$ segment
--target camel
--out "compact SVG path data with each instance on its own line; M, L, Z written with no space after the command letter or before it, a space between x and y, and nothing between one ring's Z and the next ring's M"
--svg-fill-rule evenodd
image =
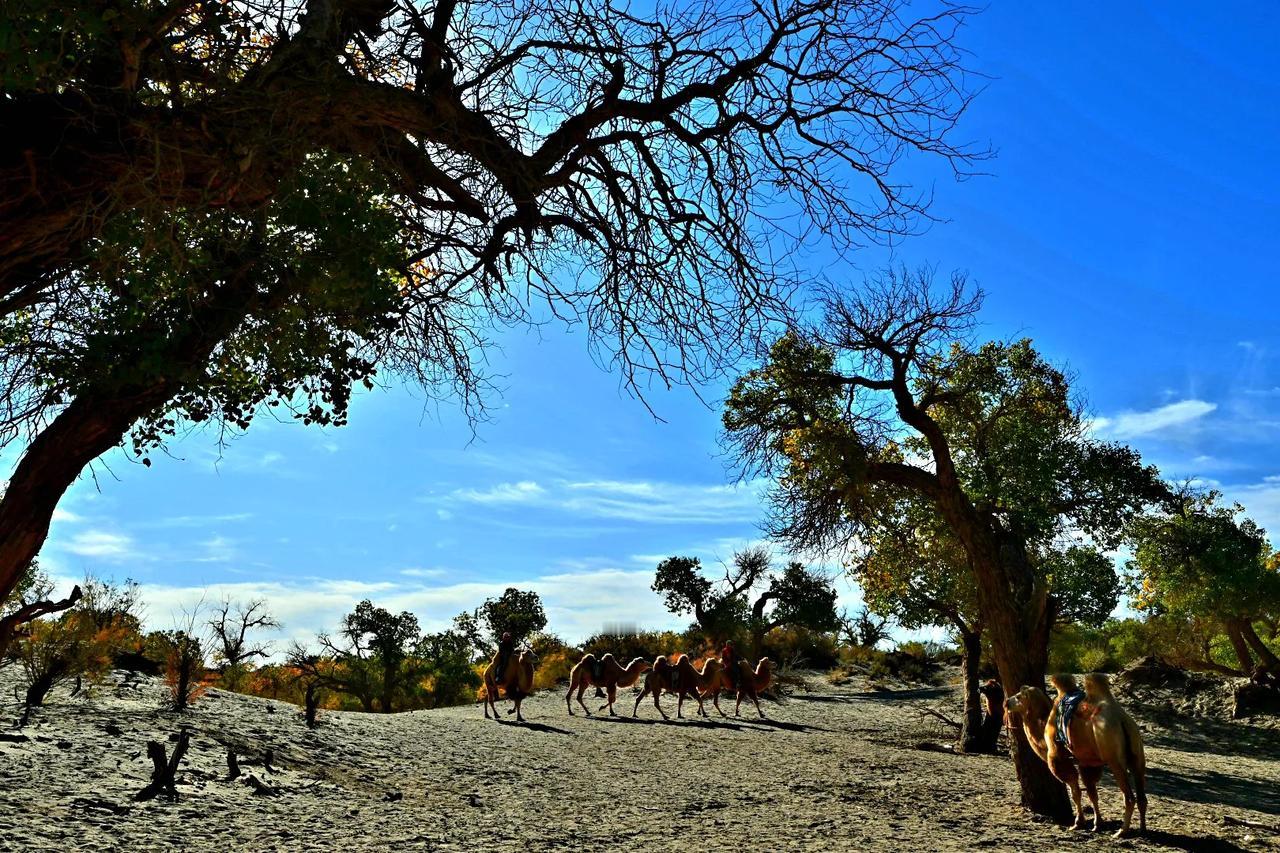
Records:
M632 715L637 718L639 703L652 692L655 706L664 719L669 719L658 702L663 691L678 694L677 718L682 718L682 705L686 697L691 695L698 703L700 715L707 716L700 693L715 684L720 678L720 661L716 658L708 658L700 672L696 669L686 654L680 654L673 664L666 656L659 656L646 676L643 690L636 700Z
M506 697L514 702L514 712L518 722L525 722L520 711L522 700L531 695L534 675L533 652L526 650L511 652L506 662L503 673L496 672L498 662L497 657L485 668L483 675L485 690L485 718L490 719L489 709L493 708L493 719L501 720L496 704L499 686L505 691Z
M718 698L721 691L736 691L737 701L735 708L735 716L739 716L741 703L745 696L753 701L760 717L765 718L758 701L759 694L767 690L772 681L772 666L768 657L760 659L754 671L746 660L737 660L738 674L736 686L729 684L726 670L722 668L719 680L701 695L704 700L710 694L714 706L721 716L727 716L718 703Z
M1135 803L1139 811L1140 832L1146 830L1145 755L1142 737L1134 720L1119 704L1111 693L1107 676L1092 672L1084 678L1086 697L1070 720L1067 730L1067 744L1063 747L1057 739L1058 701L1052 701L1040 688L1025 686L1005 702L1006 710L1020 715L1027 738L1036 754L1047 763L1053 775L1070 788L1076 809L1075 828L1086 825L1079 783L1083 780L1094 814L1093 831L1100 831L1101 822L1097 788L1104 767L1110 767L1125 800L1125 814L1122 826L1114 835L1119 839L1129 834ZM1058 675L1051 678L1061 697L1076 688L1074 677Z
M587 654L572 668L569 688L566 694L566 705L570 716L574 715L570 699L576 688L577 700L589 717L592 713L583 701L583 695L588 687L605 688L607 692L607 705L610 716L617 716L613 708L618 688L631 687L638 681L641 675L652 668L652 664L642 658L637 657L624 668L616 660L612 654L608 653L599 658L592 654Z

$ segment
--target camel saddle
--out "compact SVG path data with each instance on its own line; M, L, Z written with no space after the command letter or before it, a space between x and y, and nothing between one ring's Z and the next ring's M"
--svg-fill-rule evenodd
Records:
M594 658L591 669L593 681L598 682L602 680L604 669L604 664L603 660L599 658Z
M681 673L679 667L673 667L671 674L671 685L673 690L679 690L680 688Z
M1058 702L1058 716L1056 722L1056 731L1055 736L1058 743L1064 746L1068 745L1068 733L1070 721L1075 712L1085 697L1085 693L1081 689L1063 696Z

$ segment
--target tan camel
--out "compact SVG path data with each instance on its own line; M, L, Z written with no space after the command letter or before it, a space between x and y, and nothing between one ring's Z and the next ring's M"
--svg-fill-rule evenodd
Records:
M592 654L587 654L572 668L569 687L566 696L566 705L570 716L574 714L570 700L573 693L577 689L577 700L589 717L592 713L583 701L583 695L588 687L602 687L606 689L608 711L611 716L616 716L613 706L616 699L617 689L631 687L638 681L641 675L652 668L652 664L642 658L636 657L624 669L610 652L599 658Z
M496 673L498 662L497 655L485 669L483 675L485 690L485 718L490 719L489 711L492 706L494 719L501 719L496 704L499 686L503 689L506 697L514 702L514 710L517 721L524 722L520 709L523 699L531 695L534 675L533 654L526 650L510 653L506 662L503 673Z
M1129 834L1135 803L1139 809L1140 831L1146 830L1145 755L1141 734L1134 720L1119 704L1111 693L1107 676L1094 672L1085 677L1085 697L1067 726L1067 745L1057 741L1058 704L1037 687L1025 686L1006 701L1006 710L1020 715L1027 738L1036 754L1047 763L1053 775L1070 788L1076 810L1075 828L1083 827L1085 823L1080 786L1083 782L1094 812L1093 831L1100 831L1101 822L1097 788L1104 767L1110 767L1124 797L1125 814L1122 826L1115 835L1119 838ZM1076 689L1075 679L1070 676L1058 675L1051 679L1060 697Z
M718 703L718 698L721 691L736 691L737 701L735 708L735 716L739 716L741 703L745 696L753 701L760 717L765 718L758 701L760 694L768 689L772 681L772 665L768 657L760 659L754 671L750 667L748 662L740 659L736 662L737 670L737 684L730 684L727 670L722 667L719 680L700 697L704 699L710 694L714 706L721 716L727 716Z
M645 696L652 692L655 706L664 719L668 719L658 700L664 691L678 694L677 718L682 718L682 706L686 696L692 696L698 703L700 715L707 716L700 693L715 684L720 677L720 661L716 658L708 658L701 671L695 669L687 654L681 654L673 663L663 655L655 659L652 669L647 673L643 690L636 700L632 717L638 716L638 706Z

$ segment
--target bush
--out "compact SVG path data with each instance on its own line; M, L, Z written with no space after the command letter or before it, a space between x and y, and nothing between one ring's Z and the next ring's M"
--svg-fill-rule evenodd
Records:
M57 618L38 619L29 624L26 634L16 643L13 652L22 669L27 709L43 705L48 694L55 686L69 681L88 678L92 683L99 680L110 670L112 645L119 640L115 629L99 629L87 613L77 609L63 614Z
M581 650L582 654L590 653L599 657L610 652L623 665L638 656L651 661L659 655L672 656L687 652L692 653L696 649L688 644L686 636L670 631L657 632L651 631L640 631L636 632L608 632L595 635L583 642ZM696 650L703 648L699 645Z
M828 669L836 665L839 661L835 636L829 633L819 632L801 628L779 627L768 632L763 639L760 655L768 657L778 665L787 664L795 661L798 668Z
M168 705L175 711L184 711L204 693L207 688L204 647L199 637L188 630L177 629L168 631L160 631L149 634L146 641L150 657L163 662L166 684L169 689Z

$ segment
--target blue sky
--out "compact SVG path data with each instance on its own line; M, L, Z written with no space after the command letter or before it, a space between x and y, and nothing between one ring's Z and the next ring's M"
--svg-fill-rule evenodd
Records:
M993 337L1029 334L1046 354L1074 369L1104 435L1130 442L1171 477L1195 477L1216 484L1274 532L1280 530L1280 339L1276 333L1275 252L1280 217L1280 4L1083 3L1049 17L1041 4L1003 3L976 16L962 35L974 67L991 77L960 132L998 149L984 176L957 183L931 163L909 163L900 176L934 191L940 223L890 249L873 247L844 260L816 257L826 275L852 280L890 261L966 270L988 293L983 332ZM346 429L321 430L263 420L219 451L215 434L201 431L176 443L148 470L115 452L68 493L41 559L61 579L89 572L142 581L158 626L201 596L267 597L292 637L330 628L361 597L416 612L426 626L439 626L510 584L537 589L547 601L552 629L576 640L612 621L678 627L648 587L656 560L674 553L694 553L713 563L758 536L757 487L736 484L718 444L719 413L685 389L653 393L649 401L665 422L657 422L589 357L582 336L546 327L505 335L490 360L505 389L475 434L458 412L401 387L360 395ZM841 582L843 600L856 603L858 591ZM724 384L701 390L713 402L724 393Z

